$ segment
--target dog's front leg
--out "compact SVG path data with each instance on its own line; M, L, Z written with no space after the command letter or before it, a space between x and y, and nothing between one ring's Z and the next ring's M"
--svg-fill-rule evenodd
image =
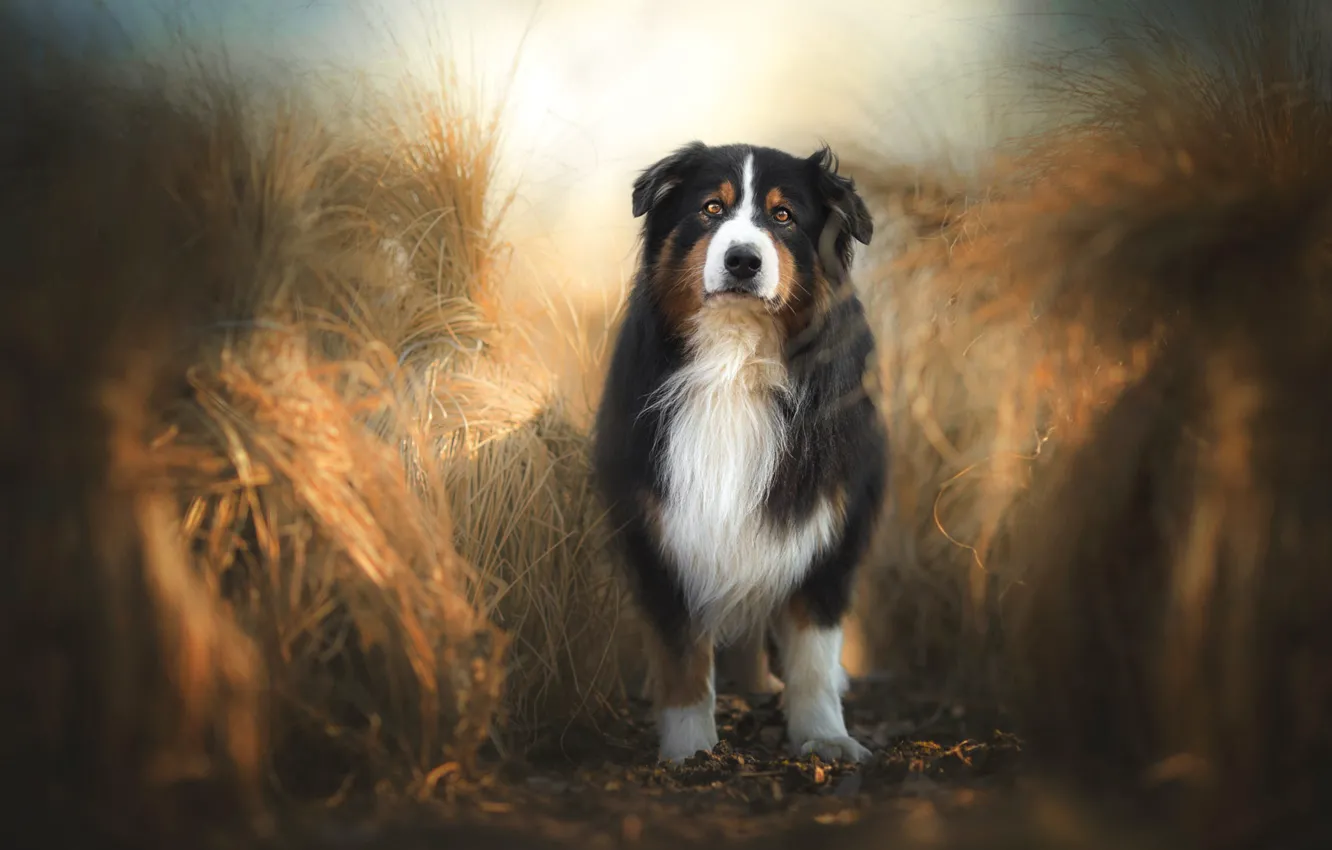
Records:
M650 629L649 643L654 710L659 734L659 760L679 763L700 750L711 751L718 742L715 718L714 654L712 641L706 638L686 637L677 642L667 642Z
M847 687L847 679L841 663L842 631L840 623L829 626L817 623L810 617L798 595L778 614L776 632L785 689L783 700L791 749L798 755L817 754L826 761L844 760L863 762L871 757L870 751L849 735L843 716L842 696Z

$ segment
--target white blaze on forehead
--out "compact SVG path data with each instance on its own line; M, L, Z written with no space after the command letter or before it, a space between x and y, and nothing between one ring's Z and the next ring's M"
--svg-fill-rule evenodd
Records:
M706 294L726 290L729 276L725 266L725 253L734 246L745 245L752 247L760 257L761 267L754 279L755 294L765 298L776 298L778 286L778 254L771 235L755 221L764 211L756 198L756 187L753 152L746 155L742 171L740 202L726 214L726 218L713 236L707 252L704 271L704 286Z

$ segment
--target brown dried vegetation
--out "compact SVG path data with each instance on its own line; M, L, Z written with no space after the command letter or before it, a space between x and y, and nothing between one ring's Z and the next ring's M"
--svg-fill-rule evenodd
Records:
M588 665L549 660L576 622L605 651L606 596L584 591L594 579L574 571L597 521L575 445L538 377L509 374L497 290L507 251L495 231L504 201L492 190L495 126L457 107L446 67L430 91L412 88L336 132L296 99L244 87L204 63L165 78L147 65L116 68L51 52L39 59L18 29L7 30L2 161L5 189L4 386L9 589L4 605L7 753L33 799L19 810L69 826L61 801L94 801L86 835L134 829L133 841L152 841L149 826L170 815L172 795L197 786L223 820L277 792L338 801L359 790L425 793L472 762L479 747L506 734L495 722L509 707L518 732L534 715L575 718L615 676L570 677ZM531 703L562 686L560 708ZM455 527L449 498L466 497ZM498 528L521 541L510 546L491 535ZM145 821L139 805L161 806Z
M7 356L0 369L7 587L0 609L3 761L24 779L14 811L52 831L143 845L242 817L261 825L268 800L449 797L485 746L520 755L591 728L593 743L624 734L626 683L641 673L633 621L604 553L605 527L585 467L587 401L563 398L500 288L508 252L496 230L505 202L493 185L496 127L448 95L457 81L442 71L438 91L407 88L335 132L302 105L205 73L195 82L140 77L122 86L92 59L33 65L11 29L0 106L1 238L7 263L0 324ZM1113 40L1050 91L1070 121L1025 142L980 179L924 178L873 160L852 169L884 224L859 282L884 351L877 381L893 438L893 500L857 600L863 667L892 667L963 696L979 729L990 706L1012 710L1042 767L1096 789L1185 803L1168 811L1189 842L1221 847L1323 836L1316 810L1328 803L1332 651L1327 482L1332 415L1320 395L1329 370L1329 75L1318 27L1285 4L1253 3L1253 21L1216 27L1189 41L1150 26ZM1042 794L1022 794L1008 811L940 824L914 803L845 834L869 847L886 833L922 843L1104 846L1081 815L1053 815ZM567 344L590 376L601 368L603 337L574 326ZM697 770L746 772L723 753Z
M1332 362L1327 346L1332 122L1329 64L1314 6L1252 3L1241 21L1200 12L1193 33L1145 25L1115 34L1078 72L1053 68L1051 90L1070 119L1053 131L1026 139L976 187L921 189L894 175L880 184L879 200L897 204L906 244L880 264L865 286L882 307L888 409L896 438L895 501L859 614L887 664L944 676L961 689L1003 696L1044 766L1118 792L1173 791L1190 837L1215 846L1326 837L1315 811L1326 804L1330 665L1327 511L1327 408L1317 388Z

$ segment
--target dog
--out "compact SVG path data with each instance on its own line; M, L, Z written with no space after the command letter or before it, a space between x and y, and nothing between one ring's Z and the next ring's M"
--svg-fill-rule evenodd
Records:
M871 753L846 729L841 700L849 682L840 662L842 627L854 577L884 498L888 436L864 381L876 346L861 303L848 280L856 242L869 245L874 224L851 178L838 174L836 157L827 145L804 158L771 148L739 144L709 146L695 140L642 171L632 186L632 214L643 219L639 265L614 345L595 424L593 460L597 485L607 503L633 594L646 622L660 761L677 762L716 746L714 649L767 629L777 650L789 744L796 755L818 754L824 760L866 761Z

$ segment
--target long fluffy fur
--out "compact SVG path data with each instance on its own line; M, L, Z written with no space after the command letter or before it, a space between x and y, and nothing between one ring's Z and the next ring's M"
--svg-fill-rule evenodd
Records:
M646 171L635 189L635 212L646 215L642 263L616 343L597 422L595 467L622 545L633 589L669 665L700 642L724 644L772 621L788 603L799 607L800 628L779 630L801 658L814 650L802 641L821 641L807 681L810 695L826 687L834 696L816 698L808 728L847 741L840 713L840 621L848 602L851 578L882 500L884 437L862 379L875 347L861 305L845 282L851 239L868 240L873 228L851 182L836 175L826 150L804 160L767 149L685 146ZM755 298L705 303L719 282L708 258L726 249L708 241L745 233L775 240L763 253L783 264L779 273L764 266L762 286L775 291L766 304ZM769 238L744 221L776 197L796 208L801 232L774 225ZM742 216L714 229L698 210L704 193L718 185ZM716 741L704 718L712 712L710 683L684 725L704 730L693 741ZM759 193L755 179L771 187Z

